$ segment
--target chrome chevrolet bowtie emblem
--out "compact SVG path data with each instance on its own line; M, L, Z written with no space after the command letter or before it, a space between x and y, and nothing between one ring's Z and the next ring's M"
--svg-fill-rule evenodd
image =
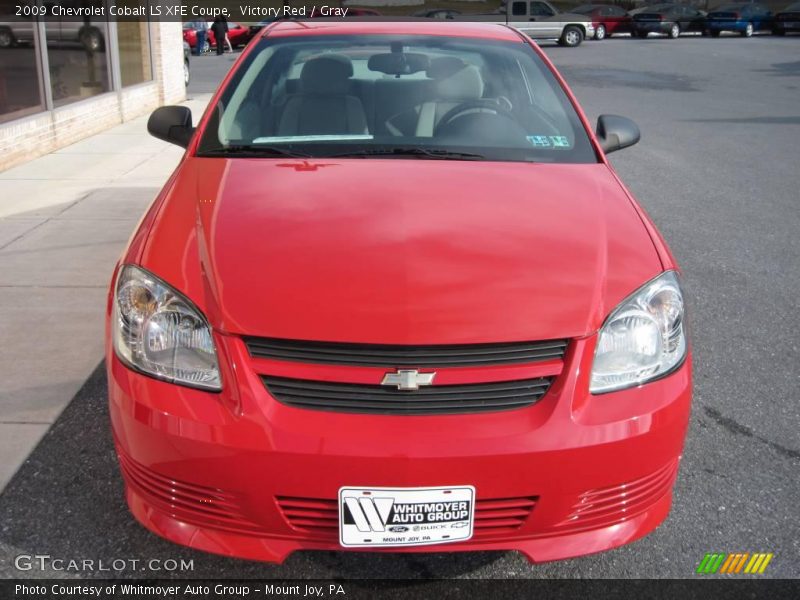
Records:
M421 373L417 370L410 370L400 369L393 373L387 373L382 380L381 385L390 386L395 386L399 390L409 391L418 390L420 386L428 386L433 384L435 373Z

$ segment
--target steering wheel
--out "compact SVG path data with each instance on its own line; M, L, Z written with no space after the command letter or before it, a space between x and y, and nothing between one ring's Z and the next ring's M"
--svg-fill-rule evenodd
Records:
M493 99L474 99L458 104L446 113L441 118L435 128L434 135L441 129L464 114L470 111L484 112L488 110L498 116L511 121L517 125L517 120L510 108L500 103Z

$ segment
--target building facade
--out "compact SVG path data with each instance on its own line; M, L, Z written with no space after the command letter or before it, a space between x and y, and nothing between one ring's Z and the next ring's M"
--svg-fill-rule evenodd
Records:
M185 97L182 27L180 22L111 21L46 21L19 18L15 21L0 20L0 171L30 159L56 150L115 125L146 113L158 106L182 101Z

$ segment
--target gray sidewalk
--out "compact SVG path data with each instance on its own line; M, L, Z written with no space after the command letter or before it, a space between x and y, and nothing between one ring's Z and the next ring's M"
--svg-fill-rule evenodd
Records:
M179 161L183 150L150 137L146 131L147 117L140 117L63 149L0 173L0 360L0 491L5 485L103 357L105 296L113 267L139 219ZM197 120L211 96L204 94L186 102Z

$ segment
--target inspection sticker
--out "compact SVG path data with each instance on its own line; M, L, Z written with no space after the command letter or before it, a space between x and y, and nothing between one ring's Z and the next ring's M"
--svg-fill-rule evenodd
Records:
M345 547L376 547L428 545L468 540L473 536L474 504L475 489L472 485L451 487L417 488L364 488L344 487L339 490L339 522L340 544Z

